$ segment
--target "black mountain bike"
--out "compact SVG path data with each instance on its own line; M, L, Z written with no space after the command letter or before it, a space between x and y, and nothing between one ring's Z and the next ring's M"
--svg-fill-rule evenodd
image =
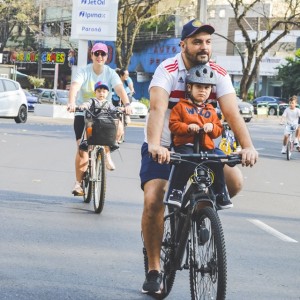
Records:
M182 204L180 208L166 204L164 219L164 233L162 242L160 259L161 263L161 269L163 276L163 286L160 297L161 299L168 296L173 286L177 270L189 269L191 299L203 300L210 299L220 300L225 299L226 295L227 275L227 266L225 242L221 222L218 216L216 202L216 198L212 189L213 178L219 174L214 174L207 166L208 163L215 163L232 166L241 163L240 155L227 155L209 154L205 152L201 152L196 154L181 154L175 153L171 155L172 170L170 176L170 180L177 163L185 163L194 164L195 169L184 192ZM148 259L146 249L144 248L144 263L146 275L148 271ZM170 191L165 194L164 204L166 201Z

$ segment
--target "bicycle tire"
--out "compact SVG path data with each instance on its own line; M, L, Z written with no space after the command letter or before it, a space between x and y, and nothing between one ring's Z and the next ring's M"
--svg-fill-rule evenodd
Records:
M230 142L225 139L222 139L219 144L218 147L221 150L226 154L228 155L231 154L231 147Z
M197 212L195 217L192 218L191 227L190 260L190 286L191 300L210 299L222 300L226 298L227 274L227 266L225 242L222 226L217 212L212 207L205 207Z
M286 154L287 160L290 160L291 156L291 141L288 141L287 144Z
M104 206L106 189L106 182L105 161L105 155L104 148L102 147L97 150L95 160L96 158L95 173L95 179L93 182L93 189L94 209L95 213L100 214L102 211Z
M162 276L163 284L163 288L160 295L159 294L160 299L166 298L170 293L174 283L176 274L176 270L172 269L172 261L174 257L174 235L175 231L174 216L172 213L172 209L167 206L165 208L164 227L164 231L160 255L160 261ZM145 247L143 252L144 256L144 260L145 276L148 272L148 258L147 253Z
M92 184L90 180L90 174L89 169L84 173L83 182L83 189L84 193L83 198L84 203L90 203L90 202L92 198Z

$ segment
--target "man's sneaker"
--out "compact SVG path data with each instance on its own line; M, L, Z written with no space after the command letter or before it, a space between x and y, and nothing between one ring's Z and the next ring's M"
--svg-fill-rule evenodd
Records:
M216 195L216 203L218 208L221 209L226 209L231 208L233 207L233 203L230 200L230 198L228 194L226 193L221 193Z
M73 187L72 194L75 196L83 196L84 193L81 185L77 180L75 183L74 189Z
M157 294L161 294L162 275L159 271L155 270L151 270L146 276L142 289L142 293L148 294L150 295Z
M182 197L183 192L181 190L173 189L168 199L168 202L166 203L170 204L180 207L181 207Z
M286 154L286 146L282 146L281 154L282 152L282 154Z
M79 148L82 152L83 151L88 152L88 145L87 140L84 140L80 143Z

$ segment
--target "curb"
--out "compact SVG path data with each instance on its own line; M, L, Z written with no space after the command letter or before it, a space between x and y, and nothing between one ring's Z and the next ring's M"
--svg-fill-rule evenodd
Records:
M48 124L67 125L73 125L73 118L55 118L51 117L39 116L29 113L28 116L27 123L35 123ZM131 123L127 126L130 127L143 127L145 126L145 122L137 122L131 121Z

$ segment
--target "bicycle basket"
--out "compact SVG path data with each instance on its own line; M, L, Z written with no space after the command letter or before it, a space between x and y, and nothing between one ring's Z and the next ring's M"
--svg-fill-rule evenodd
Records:
M117 132L116 123L117 121L109 111L103 111L103 109L100 113L95 116L90 116L86 118L86 129L89 131L87 135L87 140L89 145L94 145L111 146L115 144L116 140L116 130ZM88 124L91 124L92 132L88 129Z

